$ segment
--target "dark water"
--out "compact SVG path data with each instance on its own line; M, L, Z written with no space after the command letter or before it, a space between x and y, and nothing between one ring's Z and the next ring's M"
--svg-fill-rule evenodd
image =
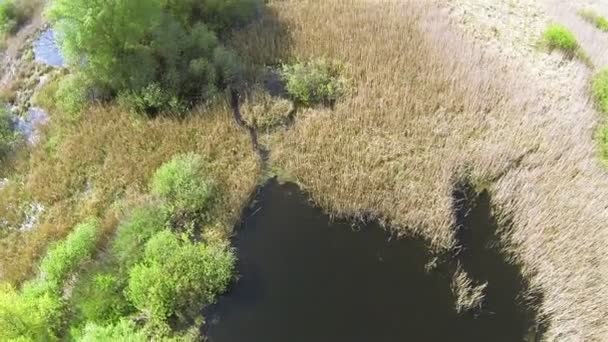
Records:
M524 307L517 305L516 297L523 287L516 268L508 265L498 255L483 246L487 241L487 234L477 238L476 230L493 229L487 210L482 204L459 220L476 228L466 231L466 238L481 245L468 248L459 254L465 268L476 280L489 281L487 299L481 312L458 315L454 309L454 301L450 289L450 277L455 262L448 262L435 271L426 274L424 266L431 258L424 241L413 239L394 239L374 223L354 229L348 222L330 222L329 217L308 203L307 197L293 184L280 185L273 180L260 191L257 204L249 210L234 242L238 250L240 278L226 295L206 313L208 324L204 332L212 342L322 342L442 341L523 341L532 319Z

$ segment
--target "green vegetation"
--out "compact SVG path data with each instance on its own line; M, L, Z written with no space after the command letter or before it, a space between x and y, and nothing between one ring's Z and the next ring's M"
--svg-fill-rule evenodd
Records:
M555 49L559 49L567 55L573 57L579 49L579 45L573 33L569 29L562 25L558 24L550 24L542 34L542 41L547 48L551 50Z
M59 288L65 280L71 270L72 270L83 261L91 257L97 241L99 227L97 222L91 220L75 227L73 232L63 241L54 246L48 251L46 256L42 261L40 267L40 273L44 280L51 286Z
M601 111L608 114L608 68L607 68L600 71L594 78L592 84L592 91L594 96Z
M578 13L581 17L587 21L592 24L600 30L608 32L608 19L607 19L596 12L592 10L588 9L583 9L585 10L580 10Z
M594 77L592 83L592 92L600 111L606 115L608 115L608 68L605 68L597 73ZM608 163L608 124L605 123L600 126L595 139L598 141L600 158L603 162Z
M307 62L301 62L290 65L283 65L282 74L285 81L287 91L297 105L312 106L320 104L327 105L332 105L345 91L345 81L340 75L341 68L338 64L319 59Z
M192 225L197 216L204 216L209 207L209 183L202 173L204 164L200 155L190 153L177 155L158 169L153 176L152 189L169 204L168 210L164 205L150 204L134 208L129 217L119 226L103 261L87 273L76 287L71 301L76 313L70 325L71 336L77 339L107 334L142 336L170 336L198 321L201 307L214 301L217 295L225 290L232 276L235 259L233 252L224 240L199 242L201 237L184 234L179 236L170 230L169 217L171 212L192 212L196 214L183 219L186 225ZM127 320L134 315L145 319L144 332L133 327Z
M540 41L541 45L550 51L557 49L561 51L566 57L571 59L576 57L588 66L593 68L593 65L588 55L581 48L574 34L566 27L560 24L553 23L549 25L543 33Z
M75 80L81 80L83 88L94 87L111 96L118 95L121 103L138 112L153 114L160 112L179 112L196 104L214 97L221 89L238 81L241 68L237 57L223 46L218 37L233 28L241 25L252 19L261 5L256 0L204 1L129 0L94 2L86 0L54 0L50 7L49 16L62 36L63 51L69 64L79 75Z
M170 161L161 166L154 175L151 184L151 189L152 193L161 197L173 208L177 208L189 211L196 211L205 209L210 203L214 194L214 184L205 178L204 162L201 156L191 153L177 156Z
M100 326L93 323L89 323L84 330L84 334L80 339L81 342L118 341L133 342L145 342L149 340L145 333L137 330L133 322L122 318L118 323L105 326Z
M169 231L163 231L154 236L146 245L144 262L133 267L129 274L128 296L136 307L153 321L164 322L170 317L176 315L181 318L194 316L199 309L205 304L212 303L217 295L225 290L232 276L235 258L232 251L225 245L208 245L201 243L193 243L179 238Z
M18 29L30 19L39 2L35 0L5 0L0 3L0 34L6 36L6 35L15 33Z
M94 220L90 220L75 227L65 240L50 248L41 263L39 277L25 284L20 292L9 285L1 285L0 290L0 340L9 340L23 338L36 341L57 339L62 328L65 311L65 303L63 297L63 283L71 273L75 271L83 262L91 257L98 234L99 226Z

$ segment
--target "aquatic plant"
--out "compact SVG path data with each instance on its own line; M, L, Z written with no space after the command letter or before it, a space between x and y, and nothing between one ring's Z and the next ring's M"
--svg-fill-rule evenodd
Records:
M479 284L475 284L466 271L465 271L459 263L456 271L452 277L451 287L452 293L455 298L455 310L460 314L472 310L477 310L481 309L484 298L484 291L488 284L487 282Z

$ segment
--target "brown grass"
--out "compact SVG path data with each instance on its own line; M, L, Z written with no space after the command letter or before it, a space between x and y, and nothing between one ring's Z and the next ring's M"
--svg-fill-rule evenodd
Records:
M513 221L511 229L503 228L502 237L515 261L521 264L534 292L542 292L544 299L539 310L548 327L546 340L601 341L608 339L608 252L606 248L608 213L608 178L595 159L593 127L597 119L583 89L569 89L567 93L541 82L526 66L480 49L447 23L443 13L424 2L292 0L271 2L276 17L266 35L260 26L250 31L254 36L271 37L278 23L289 28L289 55L282 51L283 57L336 59L345 63L354 88L353 94L336 105L335 110L318 109L299 112L295 126L290 130L276 134L270 140L272 167L282 169L311 193L316 201L336 215L381 218L404 235L413 234L425 236L440 250L454 247L451 191L455 182L466 174L478 184L489 188L493 194L493 203L502 218ZM240 37L246 49L252 50L252 41L260 41L255 49L275 51L275 38ZM584 67L573 61L581 80L589 76ZM253 52L256 60L275 60L272 56ZM571 96L575 101L561 101Z
M105 233L113 232L120 215L121 203L137 201L141 194L146 193L150 177L156 168L176 154L193 151L209 158L211 167L210 177L218 183L221 196L211 215L222 225L226 233L230 233L260 176L260 166L247 135L236 126L227 107L221 105L214 108L194 113L191 117L183 121L166 118L150 120L134 118L116 108L93 108L82 116L80 120L70 124L57 117L53 118L53 124L61 125L61 136L56 136L54 145L41 144L32 152L28 168L24 166L16 173L26 175L22 183L16 182L0 192L0 215L9 219L13 230L8 237L0 240L0 269L5 280L15 283L25 279L32 273L32 267L50 242L63 238L76 223L89 216L101 217ZM46 209L39 226L28 233L14 231L24 216L15 208L22 207L31 201L40 202ZM50 133L59 131L50 126Z

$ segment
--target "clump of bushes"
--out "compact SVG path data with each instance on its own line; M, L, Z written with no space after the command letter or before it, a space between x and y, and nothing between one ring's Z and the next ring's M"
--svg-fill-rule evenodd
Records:
M286 85L287 92L296 104L308 107L318 105L332 105L346 92L346 86L344 78L340 75L342 67L336 63L332 63L322 59L305 62L300 62L293 64L283 66L282 71L282 75Z
M200 216L207 217L208 205L214 194L214 185L206 176L204 159L199 155L190 153L178 155L159 167L151 180L151 192L163 201L135 208L126 220L120 224L103 260L83 278L74 290L72 304L76 310L70 325L72 337L79 340L119 340L128 339L133 341L169 338L183 332L185 328L197 325L200 319L200 309L213 301L228 285L234 270L235 254L226 241L203 241L189 234L181 234L172 230L171 218L177 213L189 212L183 218L189 226ZM198 329L190 329L189 334L197 335ZM138 327L132 323L134 317L138 317Z
M207 245L203 243L195 243L179 238L170 231L166 230L154 236L146 245L144 261L131 269L129 276L128 297L139 310L147 315L152 321L165 322L169 317L176 316L183 319L196 313L202 306L213 302L218 294L225 290L232 276L235 261L235 257L232 250L224 244L217 244Z
M170 207L174 210L195 212L207 209L213 198L215 188L212 182L205 176L205 162L201 156L193 153L176 155L172 160L164 164L157 170L152 179L151 186L151 192L165 200Z
M181 111L214 96L222 89L238 81L241 69L239 60L234 53L221 44L219 37L225 36L228 31L251 20L263 5L260 0L241 0L219 1L215 0L193 1L188 0L176 1L153 0L113 1L92 2L88 0L56 0L51 3L49 16L62 37L62 49L68 63L81 78L111 94L120 96L122 104L135 111L151 114L167 111ZM71 18L82 18L76 21Z
M594 11L589 9L583 9L585 10L580 10L578 13L582 18L592 24L597 28L603 31L604 31L608 32L608 20Z
M588 65L592 65L589 58L581 48L574 34L566 27L560 24L553 23L548 26L542 35L541 41L541 45L545 46L550 51L557 49L561 51L569 58L578 57L583 62Z
M62 292L63 288L63 283L71 273L75 271L79 265L91 256L95 246L98 232L98 226L96 221L90 220L75 227L65 240L60 242L49 250L40 265L40 276L24 285L20 292L8 285L0 285L0 340L29 340L40 341L57 340L63 325L63 320L66 313L66 307Z

